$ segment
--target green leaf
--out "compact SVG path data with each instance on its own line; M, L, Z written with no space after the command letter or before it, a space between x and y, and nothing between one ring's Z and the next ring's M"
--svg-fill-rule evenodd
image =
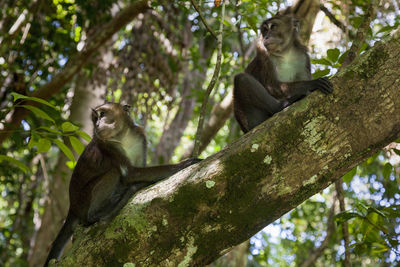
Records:
M348 51L346 51L339 57L338 61L341 65L342 64L348 53Z
M76 161L67 161L66 164L69 169L73 169L76 165Z
M72 146L76 152L80 155L81 155L85 147L84 146L80 141L79 139L74 136L69 136L69 140L70 140Z
M10 94L13 95L14 99L14 102L19 99L23 99L33 101L38 102L42 104L46 105L52 108L57 110L57 108L53 105L48 102L47 101L40 98L34 97L30 97L20 94L13 92Z
M29 167L17 160L11 157L3 155L0 155L0 161L1 163L4 159L5 160L16 166L20 169L26 174L26 173L30 172L30 171Z
M338 60L340 53L339 49L335 48L336 49L328 49L327 51L327 55L328 59L332 62L336 62Z
M393 167L389 162L385 164L382 170L382 173L383 177L385 180L389 178L393 168Z
M366 160L366 164L369 165L373 163L378 156L379 156L380 152L378 152L376 153Z
M380 254L390 249L390 247L385 244L381 243L374 242L372 245L372 253L375 254Z
M362 215L355 212L345 211L340 213L335 216L335 220L338 225L344 222L354 218L363 218L363 216Z
M54 139L53 141L63 152L71 161L75 162L75 159L73 154L71 150L61 141L57 139Z
M385 213L387 217L392 218L399 218L400 216L400 209L399 207L394 205L394 206L387 207L383 208L383 212Z
M356 243L354 247L354 253L357 255L361 255L366 253L368 248L368 246L366 244L362 243Z
M258 25L257 27L258 22L256 17L254 16L248 17L250 16L246 16L244 17L247 22L247 23L251 28L252 29L257 33L258 31Z
M60 132L56 129L55 129L45 126L41 126L37 129L43 129L49 132L57 134Z
M28 144L28 148L31 149L36 145L39 139L40 139L38 135L33 132L32 132L31 136L30 136Z
M368 43L363 43L360 48L358 52L360 54L364 51L369 47Z
M330 66L332 65L332 62L331 62L325 58L320 58L322 59L312 59L311 62L313 64L318 64Z
M363 218L361 226L361 232L363 235L363 240L366 241L372 242L376 241L380 239L379 229L376 227L379 217L379 215L373 212L374 213L368 213L367 218Z
M20 106L25 108L31 111L37 116L52 122L55 123L55 121L46 113L40 109L36 107L27 105L20 105Z
M356 174L357 170L357 166L351 170L342 177L343 181L347 184L349 184L353 178Z
M394 29L396 27L390 26L385 26L381 28L377 33L377 34L380 33L384 32L388 32Z
M326 70L317 70L317 71L313 73L313 77L314 79L326 76L327 75L331 72L330 71L329 69L324 69Z
M86 133L80 130L76 131L76 133L77 134L82 138L89 142L90 142L92 138Z
M42 138L41 139L40 138L36 144L37 150L38 148L38 153L44 153L48 152L51 147L51 143L48 139Z
M384 213L384 212L381 211L376 208L371 206L370 208L369 206L368 212L374 212L378 214L384 218L388 218L387 217Z
M231 25L231 24L228 20L224 19L223 22L223 23L226 27L230 27Z
M79 129L79 127L75 125L70 122L64 122L61 127L63 132L65 133L66 132L74 132Z

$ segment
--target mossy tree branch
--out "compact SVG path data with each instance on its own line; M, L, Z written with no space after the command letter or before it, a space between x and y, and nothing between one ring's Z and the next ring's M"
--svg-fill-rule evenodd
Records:
M73 248L56 266L113 266L131 262L139 266L200 266L211 262L234 246L244 241L261 229L341 177L355 166L400 136L400 53L400 31L398 30L390 39L380 42L333 78L334 94L326 95L315 92L274 116L218 153L145 190L138 193L109 225L96 225L90 228L78 230Z

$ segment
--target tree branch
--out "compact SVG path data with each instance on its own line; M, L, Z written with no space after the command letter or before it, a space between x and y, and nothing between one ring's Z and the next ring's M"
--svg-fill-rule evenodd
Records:
M327 95L315 92L269 119L218 153L137 194L113 221L106 226L98 225L77 232L74 247L56 266L109 266L132 262L139 266L187 265L194 266L205 265L226 252L229 248L242 242L284 214L341 177L355 166L400 136L400 67L400 32L398 29L390 39L378 43L344 71L332 78L335 89L333 94Z
M350 257L349 238L348 224L345 220L342 224L342 229L344 244L345 249L345 253L344 266L346 267L350 267L351 265ZM340 179L335 182L335 184L336 190L338 199L339 199L340 212L344 212L346 209L345 205L344 194L342 186L343 181L344 180Z
M232 91L230 91L224 98L223 100L215 105L212 110L209 118L202 132L200 139L199 154L206 148L213 138L217 133L223 126L230 116L232 112L233 104L233 100ZM187 148L183 154L182 159L189 158L193 154L194 144L195 143L191 143Z
M197 129L195 137L194 147L192 157L198 157L201 143L202 132L203 130L204 119L206 115L206 110L209 97L218 79L221 65L222 51L223 26L225 14L225 0L223 0L222 4L221 19L218 37L217 44L217 60L213 75L211 80L207 88L203 100L199 120Z
M347 28L342 22L337 19L336 19L335 15L330 12L327 7L326 7L322 4L320 4L320 10L324 12L326 16L330 19L330 21L345 33L346 33L348 29ZM353 39L355 38L355 34L353 32L349 32L349 35L351 39Z
M87 45L74 57L69 60L64 69L54 76L52 80L45 84L37 90L33 92L30 96L36 97L44 99L48 99L53 95L61 91L64 87L85 64L96 51L114 34L127 24L139 14L144 12L150 8L148 1L136 1L128 6L116 15L110 22L105 25L94 34L92 38L88 40ZM9 137L12 131L20 127L21 120L25 118L30 113L28 109L18 108L13 110L12 116L7 116L11 118L6 122L6 126L0 132L0 144ZM37 102L29 102L29 105L37 106Z
M194 0L190 0L193 6L198 13L201 20L206 28L215 39L218 40L218 37L208 24L205 19L200 9L197 5Z
M352 46L350 48L347 55L344 60L340 68L340 70L341 70L352 62L356 57L357 56L362 45L365 41L366 35L370 27L370 23L371 21L375 16L376 11L375 4L375 0L370 0L369 6L367 12L364 17L362 22L357 32L356 36L353 40Z

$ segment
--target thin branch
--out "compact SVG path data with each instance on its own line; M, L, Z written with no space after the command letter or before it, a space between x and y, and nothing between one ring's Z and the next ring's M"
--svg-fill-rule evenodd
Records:
M375 0L371 0L367 11L361 24L353 41L352 45L348 51L348 53L341 66L339 70L341 70L351 63L356 57L362 45L365 41L366 37L366 35L370 27L370 23L371 21L375 16L376 11L375 4Z
M193 152L192 156L196 158L199 154L200 146L201 144L200 139L202 135L204 121L206 110L207 105L211 92L215 85L218 79L219 74L221 65L222 51L223 24L224 20L225 12L225 0L222 2L221 20L218 37L217 42L217 61L213 75L210 83L206 91L202 104L200 116L198 125L195 138L195 143Z
M191 2L196 11L198 12L199 16L206 28L211 34L214 38L218 40L218 38L214 31L211 28L207 23L205 20L204 16L203 16L201 11L200 10L199 6L193 1L195 0L191 0Z
M351 266L350 259L349 239L349 237L348 224L346 221L342 223L342 230L344 243L345 249L345 256L344 265L345 267L349 267ZM340 212L344 212L346 209L345 205L344 196L342 185L343 180L341 179L340 179L335 182L336 192L337 190L337 196L339 200L340 208Z
M242 59L241 63L243 68L245 67L245 59L246 61L245 54L245 50L243 40L243 35L240 27L241 25L241 17L239 21L239 17L240 15L238 10L239 2L241 0L236 0L235 11L235 17L237 21L236 24L237 31L239 44L240 46L240 50L242 58Z
M308 255L306 260L299 266L301 267L315 266L315 261L320 257L329 244L332 235L335 229L334 216L335 215L336 197L333 200L332 205L329 212L327 224L326 236L325 238L319 247L314 250Z
M348 31L348 27L347 27L340 21L329 11L327 7L326 7L322 4L320 4L320 10L324 12L326 16L330 19L330 21L344 32L346 32ZM355 34L353 32L349 32L349 35L351 39L353 39L355 38Z

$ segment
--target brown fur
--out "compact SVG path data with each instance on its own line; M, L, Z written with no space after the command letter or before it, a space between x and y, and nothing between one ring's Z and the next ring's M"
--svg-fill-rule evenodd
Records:
M250 130L261 122L292 103L302 98L310 92L319 89L325 93L332 93L332 86L326 78L319 78L312 81L310 61L306 47L302 45L298 37L298 31L299 23L297 19L287 15L278 15L263 22L260 28L261 34L257 46L257 52L255 57L246 68L244 73L239 74L235 76L234 95L234 109L235 117L239 123L243 131L246 132ZM249 121L255 113L258 116L250 123ZM288 80L280 80L279 77L289 77ZM266 90L269 97L265 93L258 90ZM261 110L258 112L254 110Z
M50 259L57 258L61 255L64 246L72 234L76 224L90 225L100 220L105 221L110 221L138 190L155 183L201 160L198 159L189 159L177 164L145 167L146 159L146 139L143 129L135 124L130 117L127 107L116 103L107 103L93 109L92 116L94 127L94 133L92 141L88 144L78 161L72 175L69 190L70 206L67 218L55 241L53 242L51 250L45 264L46 267ZM132 147L124 147L128 143Z

